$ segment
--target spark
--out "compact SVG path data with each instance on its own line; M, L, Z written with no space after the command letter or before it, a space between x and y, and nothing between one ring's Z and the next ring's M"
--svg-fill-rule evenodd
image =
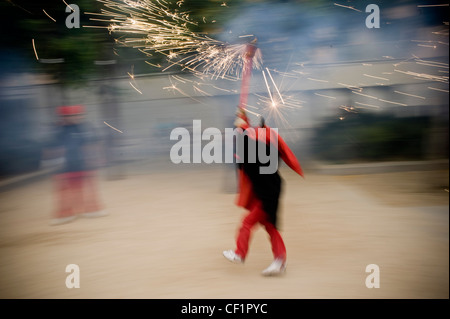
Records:
M254 35L252 34L248 34L250 35L243 35L239 36L239 38L250 37L254 37Z
M358 12L362 12L363 11L354 8L354 7L342 5L343 4L334 3L334 5L350 9L354 10Z
M221 5L221 6L226 7L227 7L227 3L225 2L224 1Z
M308 75L309 73L299 71L295 70L292 70L292 73L285 72L284 72L273 70L273 71L283 75L286 77L289 77L298 79L298 76L296 74L297 74L304 75ZM295 73L294 75L293 72L294 73Z
M243 105L245 106L245 111L256 116L259 116L260 114L256 112L254 112L248 109L249 107L251 108L258 109L258 108L247 104Z
M275 103L272 96L270 88L268 84L264 70L262 72L265 83L269 94L270 98L272 102L272 105L275 105Z
M212 95L200 89L194 85L193 87L195 91L199 92L204 95L206 96L210 96Z
M396 102L380 99L378 99L379 101L392 104L404 106L408 106L405 104Z
M325 95L317 93L314 93L315 95L331 99L336 99L336 97Z
M390 80L386 78L378 77L366 74L363 74L364 76L377 79L388 81L390 81Z
M287 106L285 105L284 104L283 108L275 101L272 102L270 99L264 96L258 95L260 94L255 94L256 96L260 98L260 100L263 105L268 105L262 111L266 118L266 120L270 118L273 118L278 126L289 126L289 123L286 118L283 114L282 110Z
M174 84L172 80L173 78L173 76L169 76L169 80L171 84L171 86L165 87L163 87L163 89L175 91L199 103L205 105L205 103L200 101L200 100L194 98L188 94L183 91Z
M445 29L441 31L437 31L431 33L433 34L447 36L449 35L448 30L449 29Z
M439 91L447 93L449 93L449 91L447 90L436 88L432 87L428 87L428 89Z
M416 64L420 64L430 66L444 68L449 68L449 65L446 63L439 62L433 61L425 60L418 58L416 58Z
M170 51L168 56L167 56L169 60L171 60L177 57L177 54L176 53L171 51L171 53Z
M138 93L143 94L143 93L132 84L132 82L129 82L129 83Z
M55 22L57 21L52 17L43 9L43 11L49 18Z
M129 76L133 81L135 80L134 71L134 65L132 65L131 68L131 72L127 72L127 73Z
M418 79L425 80L430 80L440 82L448 83L448 77L442 76L437 76L428 74L420 73L409 71L403 71L396 69L393 71L417 77Z
M436 49L436 46L422 44L419 44L416 46L427 47Z
M34 14L33 13L18 5L10 0L8 0L6 1L12 4L12 5L17 7L26 12L30 14Z
M266 69L271 80L279 96L282 103L282 104L286 104L285 103L281 94L277 86L274 81L269 69L266 66Z
M171 77L178 81L184 83L188 82L192 82L191 80L185 79L177 75L174 75Z
M283 75L286 78L293 78L298 79L298 75L297 77L295 74L284 72L278 72L278 73ZM275 71L277 70L272 70Z
M72 7L63 0L62 0L64 4L68 7L73 11L75 11Z
M34 39L32 39L32 43L35 55L37 60L39 60L39 59L35 45L35 43Z
M177 10L171 10L165 1L118 2L111 0L97 0L104 4L104 8L97 15L109 18L108 30L112 33L119 33L124 35L118 42L126 46L137 48L149 56L155 53L163 56L169 64L162 69L163 72L173 67L177 66L196 75L206 75L213 79L237 79L241 77L242 68L245 62L246 44L230 45L220 41L212 39L205 35L196 33L190 30L188 26L195 26L199 23L191 19L188 12ZM257 69L261 68L262 56L258 48L253 59L253 67ZM177 5L181 8L183 1L178 1Z
M307 79L312 81L323 82L327 83L330 81L317 79L311 78L307 78Z
M290 74L267 68L263 72L263 77L265 81L265 84L270 94L264 96L256 93L253 94L258 98L257 104L263 106L262 113L266 119L273 119L278 127L284 126L287 127L292 127L287 119L290 116L286 113L292 110L301 108L303 102L292 95L284 95L282 89L282 84L285 77L289 77ZM282 76L282 80L280 85L277 85L273 77L272 72L275 72ZM272 84L277 93L276 95L272 95L268 79L269 76ZM288 92L291 88L286 88ZM292 84L296 84L294 80Z
M215 89L220 90L225 92L236 93L238 92L235 90L231 90L218 87L213 85L212 87Z
M440 41L436 41L424 40L411 40L411 42L415 42L430 43L436 43L445 45L449 45L449 43L444 42Z
M103 123L110 127L111 128L121 133L124 133L122 131L116 128L104 121Z
M426 99L425 97L411 94L403 92L397 91L393 91L396 93L405 95L413 97L422 99Z
M306 72L294 70L292 72L299 74L303 76L303 75L307 75L311 74Z
M361 92L363 89L360 87L358 87L356 86L343 83L338 83L340 82L336 83L342 86L346 87L351 90L353 91L354 90Z
M151 63L147 61L143 61L146 63L152 66L157 68L161 68L161 65L159 64L156 65Z
M378 98L376 97L365 94L363 94L359 92L352 91L352 93L356 94L369 98L378 100Z
M351 106L341 105L339 108L344 110L350 113L358 113L353 106Z

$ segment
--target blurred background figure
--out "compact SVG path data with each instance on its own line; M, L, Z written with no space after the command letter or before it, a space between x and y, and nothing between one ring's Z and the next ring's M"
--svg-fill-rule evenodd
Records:
M54 134L43 152L43 166L48 166L54 164L59 161L63 167L56 173L54 177L56 205L53 217L51 221L51 225L57 225L73 221L80 214L84 217L99 217L107 215L101 202L99 196L98 187L96 183L96 175L95 171L99 168L100 160L98 144L99 140L97 135L93 129L85 120L85 107L81 105L73 105L69 106L61 106L57 108L57 112L59 120Z

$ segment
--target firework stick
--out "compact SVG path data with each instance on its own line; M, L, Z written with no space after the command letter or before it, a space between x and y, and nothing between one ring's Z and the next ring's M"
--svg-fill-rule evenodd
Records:
M249 85L252 70L253 58L256 52L257 47L256 46L256 39L251 42L252 43L247 44L246 51L244 55L244 62L242 79L241 88L240 98L238 106L241 109L245 109L245 105L247 104Z

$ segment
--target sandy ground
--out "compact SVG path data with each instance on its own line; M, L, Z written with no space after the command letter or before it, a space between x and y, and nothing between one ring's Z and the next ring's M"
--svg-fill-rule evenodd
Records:
M218 298L320 299L327 298L449 298L449 250L448 171L416 172L348 176L327 176L307 172L305 180L282 167L281 173L285 181L281 210L281 228L288 252L288 269L283 277L267 278L260 275L272 260L270 245L266 234L262 228L255 229L246 265L234 265L222 257L222 250L233 248L238 223L245 212L234 205L235 194L225 191L224 177L229 171L217 166L197 169L174 168L169 170L128 170L126 178L117 180L100 179L101 193L110 216L94 219L80 218L69 224L54 226L49 225L53 204L52 182L49 178L0 193L0 298L177 298ZM78 264L80 271L80 288L68 289L65 284L67 264ZM368 264L377 264L380 270L380 288L367 288L365 284Z

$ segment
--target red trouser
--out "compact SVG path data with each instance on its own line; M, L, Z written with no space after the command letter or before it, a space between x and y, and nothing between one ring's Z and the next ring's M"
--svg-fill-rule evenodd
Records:
M246 217L243 219L241 227L238 234L237 241L237 248L235 253L239 255L245 260L248 250L250 237L253 227L258 223L262 224L265 228L270 237L272 249L273 254L275 259L280 258L284 260L286 259L286 249L282 238L280 234L274 225L268 221L268 216L263 209L260 201L256 199L255 203Z
M78 172L71 172L58 174L54 177L56 194L57 205L55 215L56 218L61 218L73 216L78 213L96 212L100 210L100 206L98 202L97 190L94 173L89 171L82 171Z

